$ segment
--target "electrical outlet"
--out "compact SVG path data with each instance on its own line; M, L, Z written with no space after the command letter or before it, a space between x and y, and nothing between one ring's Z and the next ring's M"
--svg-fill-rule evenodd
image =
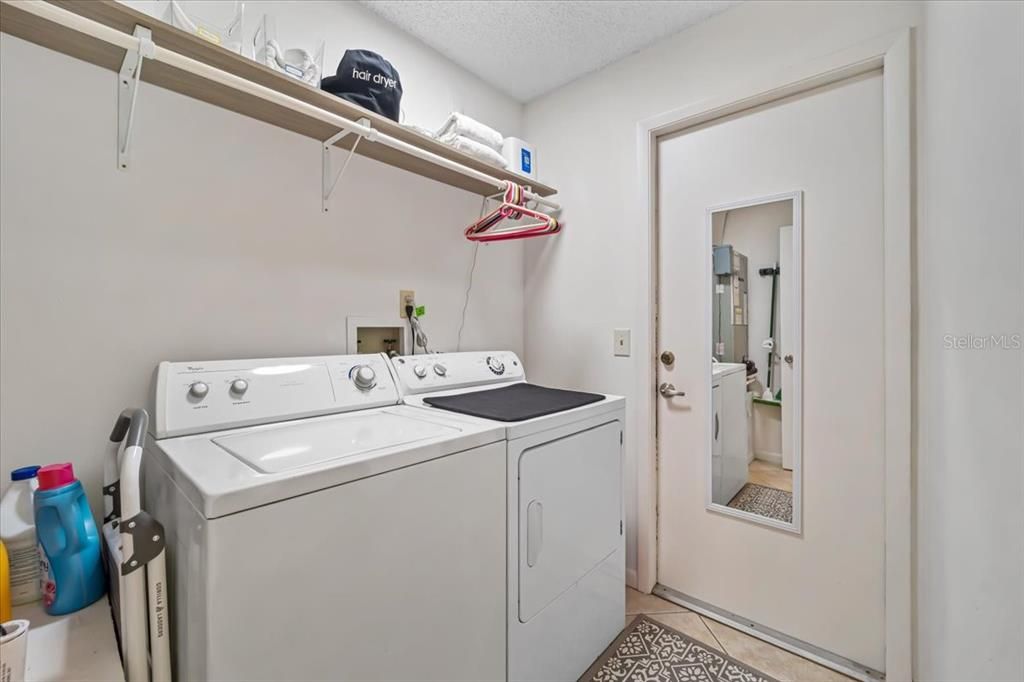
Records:
M400 318L406 318L406 306L412 306L415 308L415 292L412 290L400 290Z
M614 341L614 355L628 357L631 353L631 333L630 329L614 329L613 333Z

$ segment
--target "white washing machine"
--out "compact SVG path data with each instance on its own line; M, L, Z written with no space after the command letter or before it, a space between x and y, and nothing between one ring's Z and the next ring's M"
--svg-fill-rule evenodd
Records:
M364 355L160 364L157 372L152 425L144 457L144 506L166 528L177 680L503 680L506 675L506 450L504 429L482 422L455 422L398 403L398 392L385 357Z
M502 427L506 439L507 455L508 553L508 679L512 681L569 681L577 679L622 630L625 613L625 574L623 529L622 446L624 399L620 397L543 389L526 383L523 365L512 352L477 352L391 358L404 403L450 423Z

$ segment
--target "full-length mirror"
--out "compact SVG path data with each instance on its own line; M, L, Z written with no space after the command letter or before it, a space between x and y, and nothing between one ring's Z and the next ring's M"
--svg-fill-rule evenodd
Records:
M707 228L710 232L711 320L711 446L708 455L708 508L799 533L801 500L800 397L801 303L800 296L801 192L796 192L709 209Z

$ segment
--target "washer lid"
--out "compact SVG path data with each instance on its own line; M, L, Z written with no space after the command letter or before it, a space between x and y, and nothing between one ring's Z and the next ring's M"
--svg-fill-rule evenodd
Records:
M214 443L257 471L264 473L277 473L378 450L459 433L459 429L441 424L411 419L389 413L376 413L322 422L308 422L278 427L256 432L222 436L212 439Z
M434 414L419 408L395 406L222 431L161 439L148 438L143 467L147 488L160 479L156 474L159 469L205 518L212 519L425 462L505 439L502 426L485 420L455 421L439 410Z

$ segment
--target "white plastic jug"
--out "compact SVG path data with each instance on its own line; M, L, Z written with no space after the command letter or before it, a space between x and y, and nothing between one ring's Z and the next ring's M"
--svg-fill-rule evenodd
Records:
M9 555L11 599L14 605L32 602L41 599L40 580L40 570L36 531L34 520L33 497L38 484L36 473L40 467L30 466L11 471L11 485L0 500L0 535Z

